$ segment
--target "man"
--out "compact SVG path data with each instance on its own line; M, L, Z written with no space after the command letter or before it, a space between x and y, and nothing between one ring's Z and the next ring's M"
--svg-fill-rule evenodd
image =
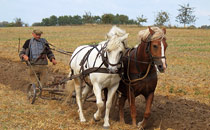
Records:
M41 82L42 86L46 86L47 84L48 71L47 64L48 66L48 62L47 58L54 64L52 65L56 65L57 63L55 59L55 57L50 48L46 39L42 38L41 37L41 36L43 32L40 30L33 30L32 35L33 37L30 39L26 40L21 51L20 51L19 55L22 61L25 61L30 63L32 67L33 68L29 69L29 75L32 83L37 83L37 81L34 72L38 74Z

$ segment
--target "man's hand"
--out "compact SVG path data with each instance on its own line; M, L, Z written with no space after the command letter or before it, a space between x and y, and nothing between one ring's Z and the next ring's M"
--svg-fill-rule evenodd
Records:
M24 55L22 56L25 61L29 61L27 60L29 59L27 55Z
M54 65L58 64L57 63L55 59L52 59L53 66Z

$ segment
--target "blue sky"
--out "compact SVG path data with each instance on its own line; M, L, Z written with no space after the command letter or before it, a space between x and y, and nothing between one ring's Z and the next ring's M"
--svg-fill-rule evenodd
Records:
M118 14L122 14L126 15L131 19L135 19L143 14L148 19L146 24L145 22L144 25L150 25L154 24L154 20L157 12L164 11L168 12L170 15L170 23L173 25L183 26L176 22L175 23L175 18L178 14L179 5L190 3L190 7L195 7L195 11L194 13L198 19L197 20L194 25L198 27L202 25L210 25L210 0L0 0L0 22L5 21L12 22L16 18L21 18L22 21L30 25L35 22L41 22L42 19L50 17L52 15L60 16L67 15L78 15L82 16L86 12L91 12L92 15L98 15L100 16L106 13Z

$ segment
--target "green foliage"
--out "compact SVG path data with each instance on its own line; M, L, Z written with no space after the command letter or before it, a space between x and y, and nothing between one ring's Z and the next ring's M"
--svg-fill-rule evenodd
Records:
M14 22L15 20L14 25L16 27L22 27L24 23L21 21L21 18L15 18Z
M102 16L102 23L106 24L110 24L113 23L114 17L114 15L112 14L105 14L103 15Z
M174 86L171 86L169 89L169 93L173 93L174 91Z
M194 94L196 95L200 95L201 93L199 89L197 88L194 89Z
M65 25L69 25L70 23L71 16L65 16L67 15L63 16L59 16L58 19L58 25L62 25L60 26Z
M178 93L183 93L185 96L187 93L187 92L181 88L180 88L175 92Z
M142 14L141 17L137 17L137 21L138 25L142 26L142 23L146 23L147 22L147 18L144 18L144 16Z
M6 21L0 22L0 27L22 27L23 25L27 25L23 22L22 22L21 18L16 18L13 20L15 21L10 23Z
M159 11L155 19L155 25L159 26L163 26L164 24L170 20L169 17L169 13L168 13L164 11L160 11L160 13Z
M45 18L41 20L43 21L40 23L44 26L50 26L50 19L49 18Z
M204 29L210 29L210 25L203 25L199 28Z
M1 22L0 23L0 27L7 27L9 24L9 22L5 21Z
M34 23L33 22L32 26L42 26L42 23L38 22Z
M57 25L57 17L55 15L51 15L53 16L50 16L49 20L49 24L50 26L54 26Z
M76 25L80 25L83 24L83 21L81 16L77 15L76 15L74 16L73 16L70 24Z
M134 20L133 19L129 20L129 17L125 15L119 14L114 15L112 14L103 14L101 19L102 23L107 24L136 24L138 23Z
M113 18L116 19L117 19L118 23L115 24L126 24L127 23L129 19L128 16L124 15L120 15L118 14Z
M93 23L93 18L91 14L91 12L85 12L85 14L83 16L83 22L86 23Z
M184 28L186 25L187 24L194 23L196 21L196 17L197 16L193 15L195 7L194 9L194 7L190 7L189 4L189 3L186 5L179 5L180 7L180 9L178 9L179 13L177 17L176 15L176 21L182 24L184 24Z

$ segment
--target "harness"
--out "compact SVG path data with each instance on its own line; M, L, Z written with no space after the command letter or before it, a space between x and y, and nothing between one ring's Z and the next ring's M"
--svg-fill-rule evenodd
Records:
M120 59L118 63L114 64L110 63L107 56L106 48L109 41L108 41L103 45L99 51L98 47L97 49L98 45L90 45L82 48L71 58L70 63L70 65L72 61L75 57L80 52L84 49L88 47L91 47L91 49L89 49L82 59L79 65L81 66L80 69L80 73L76 75L74 75L74 72L71 68L71 72L72 72L69 78L67 79L69 80L80 77L80 78L84 80L86 84L90 86L90 85L85 79L85 77L89 75L91 73L100 73L117 74L121 74L123 72L122 65L122 60ZM88 60L90 54L94 49L98 52L96 56L92 67L87 69L84 68L87 68ZM117 72L110 72L108 69L108 67L109 65L114 66L121 65ZM102 63L98 66L100 67L95 67L96 61L99 56L101 56L102 60ZM100 68L104 65L107 68Z
M152 67L154 66L156 58L157 59L166 58L165 56L157 57L152 55L151 50L150 52L151 41L152 43L151 39L152 35L150 34L146 40L147 41L142 41L142 43L146 43L146 52L149 56L149 61L147 62L143 61L139 61L137 57L138 55L138 50L140 46L139 46L136 48L131 48L127 49L125 54L123 63L127 65L127 68L124 74L125 75L120 75L123 83L128 87L129 95L131 97L131 91L135 92L132 86L136 85L138 82L146 78L148 75ZM135 63L136 68L138 72L139 73L130 73L129 68L130 70L130 63L131 61ZM138 65L139 63L144 64L148 64L148 66L146 70L146 72L141 73L140 68ZM124 93L121 93L122 96L127 96L122 94ZM131 98L129 99L131 100ZM132 58L133 57L135 58Z

